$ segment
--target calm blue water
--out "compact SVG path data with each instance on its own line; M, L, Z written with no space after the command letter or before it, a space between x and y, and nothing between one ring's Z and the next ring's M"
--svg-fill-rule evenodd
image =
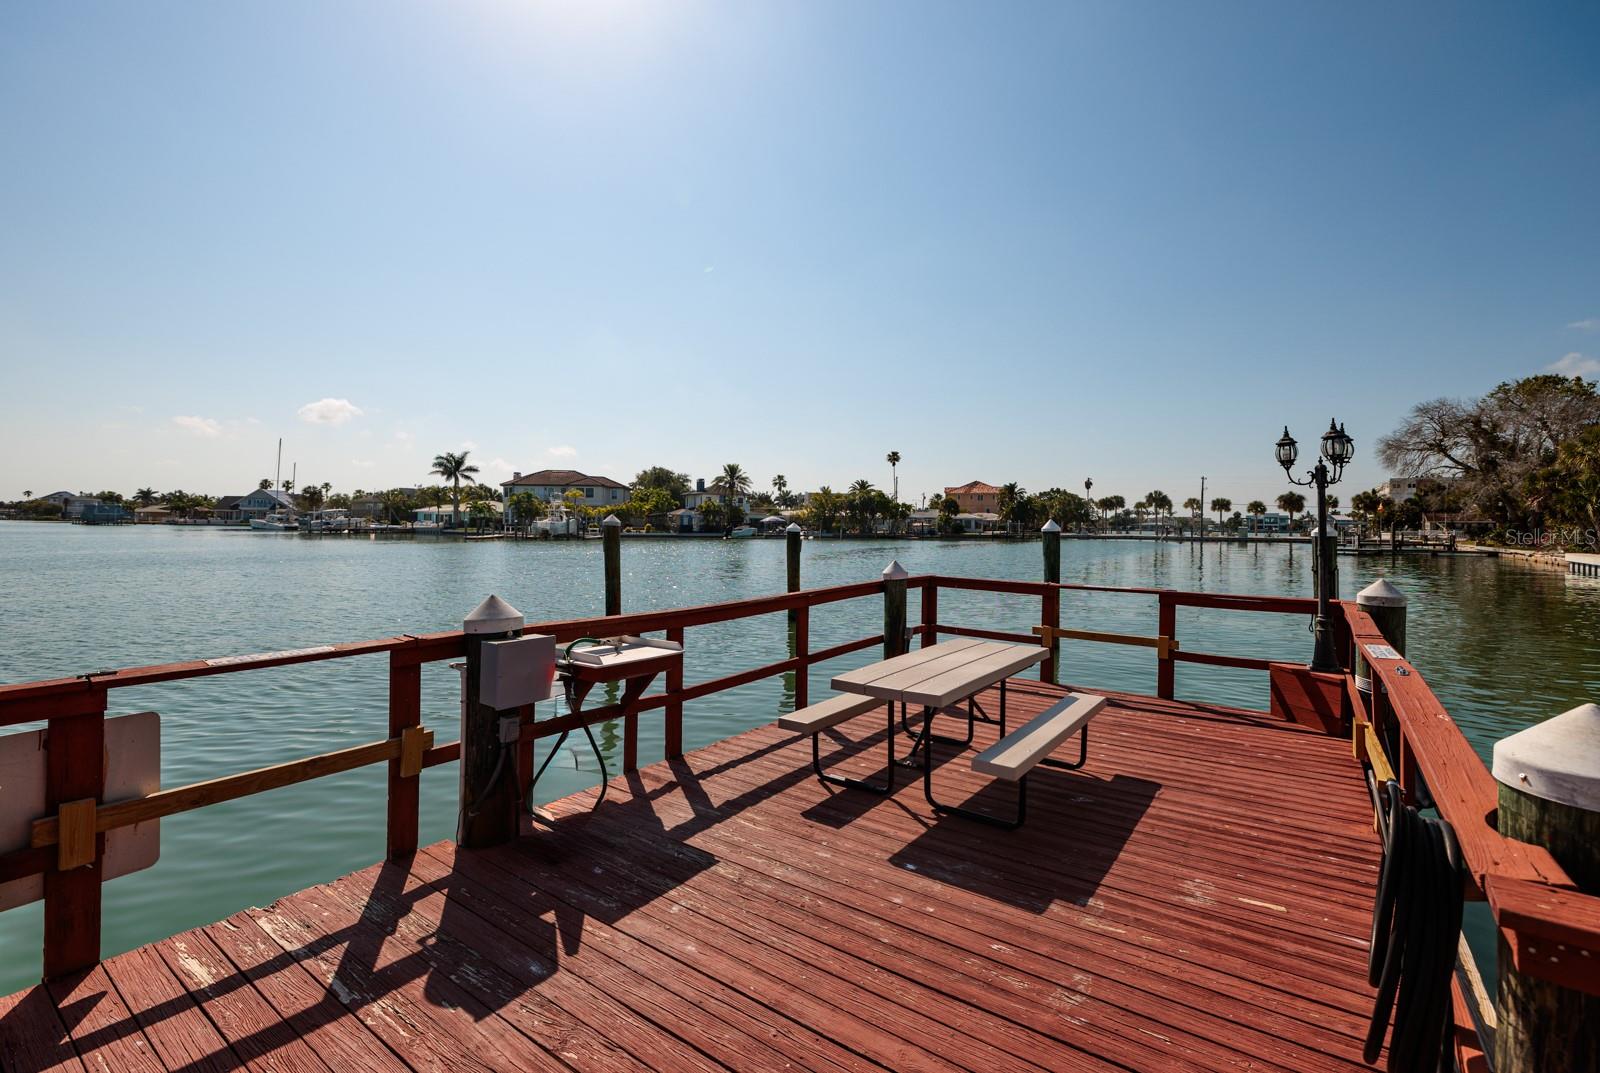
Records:
M600 614L602 598L599 542L531 543L322 538L162 526L107 528L0 521L0 682L453 628L489 592L499 593L533 621ZM1600 695L1600 667L1591 645L1600 632L1600 584L1476 559L1341 559L1341 591L1347 595L1385 574L1411 596L1410 653L1483 755L1507 732ZM104 949L107 955L340 875L379 859L384 851L384 774L374 767L164 820L159 865L106 885ZM112 713L151 710L162 713L163 785L172 786L380 739L387 733L386 657L228 675L112 693ZM1310 594L1308 548L1068 540L1062 546L1066 581L1261 594ZM623 546L625 609L656 609L778 593L784 589L783 541L629 540ZM805 543L804 584L810 587L874 579L892 557L915 572L1036 580L1042 568L1038 543L811 542ZM1297 617L1182 608L1177 633L1188 649L1296 660L1310 657L1307 621ZM785 615L688 630L686 680L707 680L788 656ZM792 686L776 678L690 703L685 712L685 745L699 746L770 720L792 703ZM1147 649L1067 642L1062 680L1153 693L1154 657ZM1065 593L1062 619L1081 628L1149 634L1157 628L1154 598ZM0 994L37 980L41 914L36 904L0 915ZM1022 631L1038 620L1036 599L945 591L940 594L942 622ZM1268 704L1264 674L1180 665L1178 696L1260 708ZM880 631L882 602L870 598L813 610L810 643L818 649ZM453 835L457 769L452 765L423 774L423 841ZM424 718L444 742L457 736L456 673L439 663L424 669ZM541 784L541 797L555 798L594 783L596 766L584 747L559 756ZM825 695L829 677L878 657L868 650L813 669L811 695ZM641 725L641 762L661 757L659 719L646 716Z

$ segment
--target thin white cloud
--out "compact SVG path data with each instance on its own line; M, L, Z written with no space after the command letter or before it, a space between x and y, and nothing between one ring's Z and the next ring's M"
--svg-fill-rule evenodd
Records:
M1560 359L1546 367L1546 371L1572 377L1578 376L1587 377L1600 376L1600 358L1589 357L1577 352L1572 352L1565 355Z
M547 448L546 453L552 457L569 458L576 457L578 453L577 449L571 445L558 445Z
M1574 330L1589 332L1600 330L1600 318L1589 318L1570 323L1567 327Z
M359 459L351 459L351 465L360 468L372 468L376 466L376 462L371 460Z
M170 420L173 424L197 437L206 438L219 438L222 434L222 426L217 420L198 416L175 416Z
M461 443L459 449L463 451L469 451L477 450L480 446L474 441L468 440Z
M328 397L302 406L297 412L302 421L312 424L341 425L354 418L362 415L363 411L348 400Z
M415 439L415 434L409 431L403 430L398 430L393 433L393 438L398 441L407 442L411 441Z

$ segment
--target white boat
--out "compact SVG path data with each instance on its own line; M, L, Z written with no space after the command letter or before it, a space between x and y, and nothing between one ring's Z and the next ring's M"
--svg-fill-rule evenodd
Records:
M270 513L263 518L251 519L250 524L251 531L284 532L296 532L300 529L293 512L283 511Z
M340 533L348 531L351 527L351 521L348 510L340 508L330 508L305 513L298 518L298 528L303 531L313 533Z
M727 539L745 539L752 538L758 535L758 530L752 526L745 525L734 528L728 535Z
M579 536L582 532L582 522L563 506L553 505L545 516L534 522L534 530L536 534L553 538Z

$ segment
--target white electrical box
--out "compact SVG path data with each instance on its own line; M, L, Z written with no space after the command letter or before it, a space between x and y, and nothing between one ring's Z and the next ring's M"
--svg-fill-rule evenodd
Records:
M479 702L502 712L551 698L556 664L556 648L554 636L531 634L513 639L487 642L483 643L479 688Z

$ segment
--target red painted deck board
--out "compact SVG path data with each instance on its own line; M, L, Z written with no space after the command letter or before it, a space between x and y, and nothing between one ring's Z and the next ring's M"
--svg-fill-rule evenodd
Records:
M507 848L467 853L441 842L402 865L381 865L113 959L87 974L0 1000L0 1070L331 1070L810 1071L1172 1070L1354 1073L1370 1001L1364 961L1378 854L1363 784L1345 743L1252 713L1119 695L1090 729L1090 762L1080 773L1041 769L1029 782L1029 824L1012 833L930 814L917 772L901 768L892 798L824 786L812 777L807 742L766 727L614 780L603 809L591 816L592 791L553 804L554 822ZM854 775L882 776L882 718L875 713L824 737L825 760ZM973 775L966 755L942 745L935 774L941 799L1004 810L1015 788ZM1020 681L1009 690L1013 726L1054 699L1058 688ZM975 748L994 740L994 728L980 725Z

